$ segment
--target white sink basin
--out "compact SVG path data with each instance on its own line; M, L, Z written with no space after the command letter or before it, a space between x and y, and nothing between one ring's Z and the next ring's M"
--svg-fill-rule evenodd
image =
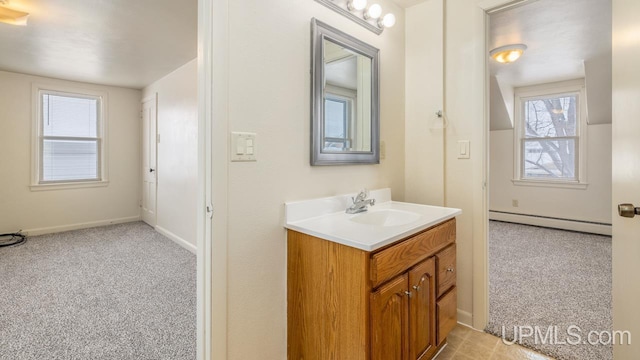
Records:
M373 251L461 214L461 209L396 202L391 200L391 192L389 188L371 191L369 198L377 200L375 206L370 206L367 212L356 214L346 214L345 209L352 204L351 198L357 194L348 194L325 198L285 203L285 227L302 233L366 251Z
M413 212L391 209L383 209L381 210L372 210L352 216L349 220L360 224L388 227L393 226L399 226L411 223L416 221L420 218L419 214Z

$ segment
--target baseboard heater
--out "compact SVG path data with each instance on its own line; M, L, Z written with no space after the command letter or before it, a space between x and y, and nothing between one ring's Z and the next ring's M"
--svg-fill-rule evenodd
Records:
M611 224L606 223L567 219L544 216L523 214L500 211L490 210L489 213L489 219L494 220L538 226L552 228L574 231L611 236L612 232L611 228Z

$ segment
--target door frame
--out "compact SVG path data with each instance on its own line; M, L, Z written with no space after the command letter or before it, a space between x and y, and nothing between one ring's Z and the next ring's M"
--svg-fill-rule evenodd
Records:
M530 0L484 0L478 2L476 14L478 22L482 27L482 31L477 32L477 40L483 50L483 55L479 59L482 63L476 64L483 69L483 100L484 108L483 115L482 152L481 156L482 168L481 180L483 185L482 197L479 205L474 206L474 215L478 214L475 209L480 209L481 232L473 237L473 327L477 329L483 329L487 326L489 319L489 255L488 251L489 231L489 188L490 174L489 170L490 162L489 140L490 134L490 74L489 49L490 45L489 26L489 11L507 6L523 3ZM478 222L474 218L474 223Z
M227 174L227 130L226 95L227 73L226 69L227 23L228 0L198 0L198 129L197 246L197 360L227 360Z

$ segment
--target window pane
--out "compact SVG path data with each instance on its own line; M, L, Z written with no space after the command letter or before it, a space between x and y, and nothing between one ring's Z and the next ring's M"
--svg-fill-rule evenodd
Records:
M347 114L347 102L345 101L330 99L325 99L325 138L340 138L344 139L346 136L346 131L345 127Z
M43 142L43 168L42 181L84 180L98 178L98 141L79 141L55 140L45 139Z
M535 179L576 179L576 153L577 151L575 139L568 139L564 140L524 140L524 178Z
M98 99L92 99L46 94L42 95L42 110L43 134L46 136L89 137L97 137L97 123Z
M525 133L525 138L557 137L576 136L577 102L577 94L571 95L564 95L552 98L536 99L527 100L524 105Z

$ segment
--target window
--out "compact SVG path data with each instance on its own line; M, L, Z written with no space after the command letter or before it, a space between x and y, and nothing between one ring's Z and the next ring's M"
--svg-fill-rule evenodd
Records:
M516 115L516 151L515 182L526 185L557 185L570 186L574 185L581 186L585 185L586 164L583 160L585 155L586 125L583 102L583 83L571 82L544 86L517 89L516 94L516 103L520 109Z
M325 141L324 150L343 151L351 148L350 140L349 127L351 123L353 108L353 99L339 95L327 93L325 99L325 122L324 137Z
M104 125L105 121L104 110L105 94L91 91L80 91L68 89L34 86L34 101L35 105L34 120L34 170L32 188L63 185L67 187L95 185L106 181L104 151Z

